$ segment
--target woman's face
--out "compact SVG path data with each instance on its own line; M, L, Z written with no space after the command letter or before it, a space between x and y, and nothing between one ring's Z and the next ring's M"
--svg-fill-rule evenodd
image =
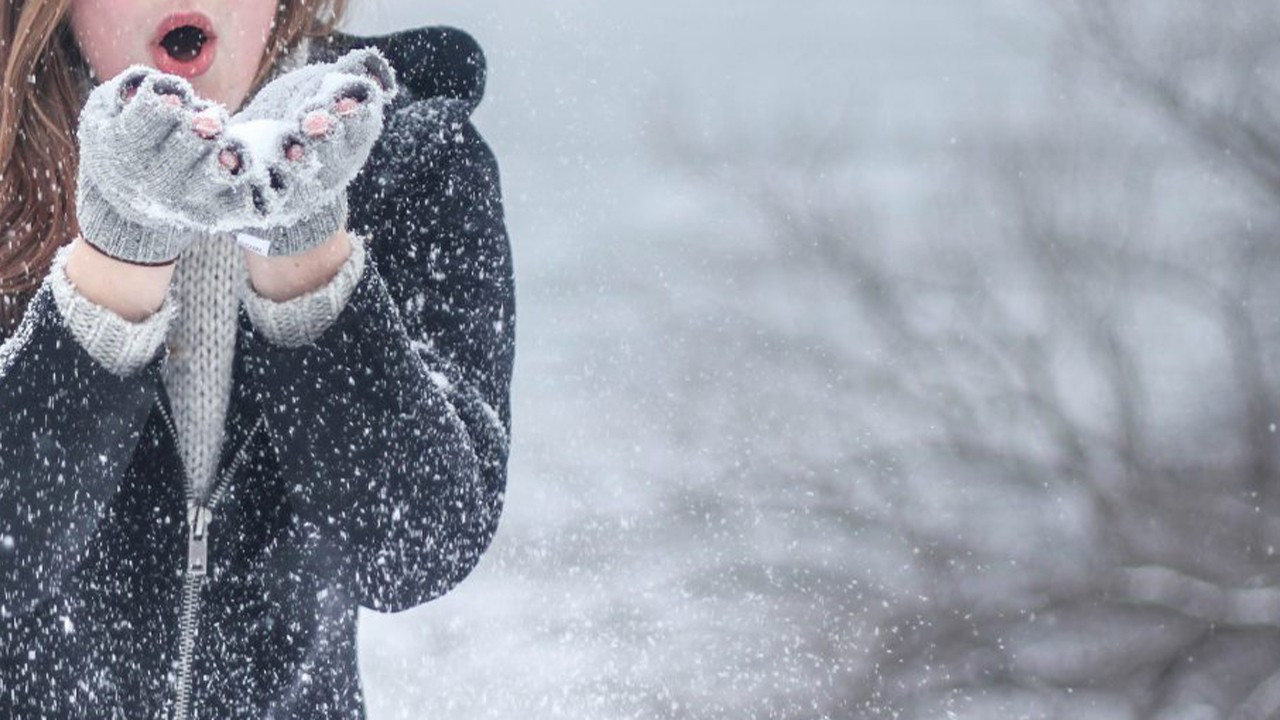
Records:
M110 79L132 64L144 64L188 79L202 97L222 103L234 113L245 99L262 59L277 7L276 0L71 0L71 28L81 51L100 80Z

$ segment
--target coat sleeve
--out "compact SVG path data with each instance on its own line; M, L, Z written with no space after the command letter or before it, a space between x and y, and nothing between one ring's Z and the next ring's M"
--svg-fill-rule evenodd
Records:
M17 329L0 347L0 471L0 620L31 612L40 601L55 594L82 557L108 507L133 456L159 389L161 356L157 353L149 362L124 375L111 371L85 349L63 320L47 279L33 296Z
M295 513L341 559L357 600L364 606L387 613L410 608L444 594L469 574L493 538L503 506L510 431L509 392L514 350L514 291L509 243L504 223L496 160L468 121L409 176L368 178L372 200L353 215L353 228L368 238L365 269L338 318L314 342L297 347L280 346L251 331L245 365L271 435Z

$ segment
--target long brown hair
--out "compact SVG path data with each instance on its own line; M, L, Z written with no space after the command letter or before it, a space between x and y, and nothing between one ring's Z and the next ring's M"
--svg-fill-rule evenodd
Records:
M70 28L69 11L71 0L0 0L0 143L0 338L17 326L31 298L48 271L56 249L78 234L74 201L78 153L74 131L90 81L90 69L80 53ZM253 83L254 91L268 78L275 63L306 37L327 36L343 18L349 0L281 0L261 64Z

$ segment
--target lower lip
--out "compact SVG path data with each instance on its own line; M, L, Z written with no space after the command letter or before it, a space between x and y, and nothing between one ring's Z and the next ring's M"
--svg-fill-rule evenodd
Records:
M212 34L210 21L204 15L191 13L182 13L169 16L162 22L157 34L157 38L150 46L155 68L162 72L179 76L188 79L200 76L209 70L216 56L217 46L217 38ZM191 25L199 28L205 33L206 37L199 54L190 61L182 61L170 56L161 43L167 32L186 25Z

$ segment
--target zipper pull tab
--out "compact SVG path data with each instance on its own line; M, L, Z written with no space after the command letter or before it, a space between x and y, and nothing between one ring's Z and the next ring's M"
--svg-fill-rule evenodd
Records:
M206 575L208 567L208 538L209 524L212 518L211 509L194 503L190 508L188 513L189 529L188 557L187 572L196 575Z

